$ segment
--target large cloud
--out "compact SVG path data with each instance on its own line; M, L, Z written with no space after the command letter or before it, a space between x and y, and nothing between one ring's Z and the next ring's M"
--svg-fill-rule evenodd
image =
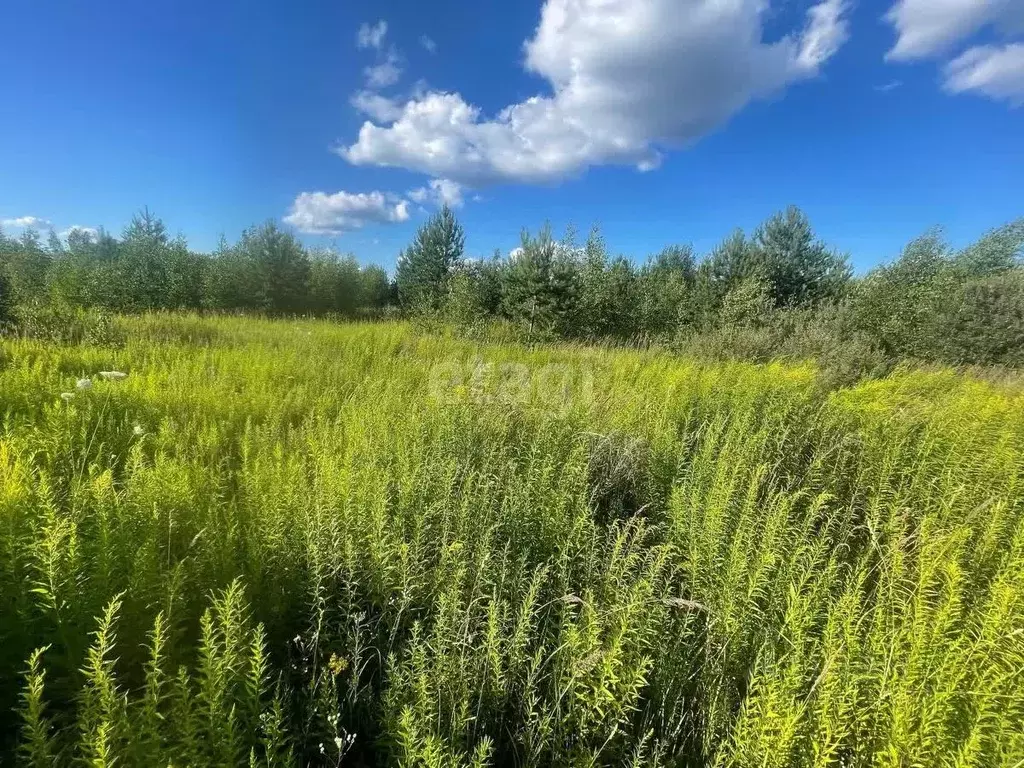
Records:
M1005 32L1014 32L1024 29L1024 3L1020 0L898 0L885 17L896 29L899 38L887 57L896 60L913 60L949 52L954 46L990 24Z
M354 230L373 223L396 223L409 220L408 202L380 192L354 193L341 191L333 194L321 192L304 192L297 197L284 221L302 232L312 234L337 234Z
M660 162L659 146L682 146L713 130L753 99L773 94L793 82L814 76L845 40L844 0L824 0L811 8L803 31L764 43L762 21L768 5L764 0L546 0L535 35L525 43L526 67L548 80L552 92L509 106L490 119L456 93L431 92L406 103L397 117L380 109L374 116L385 125L365 122L355 143L337 151L353 164L402 167L470 186L506 181L552 182L601 164L630 164L649 170Z

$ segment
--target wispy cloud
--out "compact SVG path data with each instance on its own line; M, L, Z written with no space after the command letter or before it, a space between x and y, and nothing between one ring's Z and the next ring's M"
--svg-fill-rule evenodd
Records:
M362 24L359 29L357 35L357 44L359 48L369 48L380 49L382 45L387 32L388 26L386 20L381 20L374 25L366 23Z
M1002 46L984 45L971 48L949 63L944 70L944 89L951 93L974 92L995 100L1005 100L1013 107L1024 106L1024 42Z
M395 49L391 49L384 60L377 64L364 69L367 88L372 89L385 88L397 83L401 76L403 70L401 57Z
M422 47L426 50L431 53L435 53L437 49L437 44L433 39L426 35L422 35L420 38L420 43Z
M990 32L1000 37L1011 38L1024 32L1024 2L1017 0L896 0L884 17L897 32L897 40L885 58L891 61L911 61L932 58L941 58L947 60L942 69L942 87L947 93L957 94L970 92L1017 106L1024 104L1024 42L1018 41L969 44L979 33Z
M893 80L885 84L874 86L874 90L877 92L884 93L892 91L902 86L903 82L899 80Z

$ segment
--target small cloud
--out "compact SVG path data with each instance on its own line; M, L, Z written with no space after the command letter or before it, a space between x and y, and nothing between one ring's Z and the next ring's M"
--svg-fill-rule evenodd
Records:
M903 82L899 80L894 80L882 85L874 86L874 91L884 93L892 91L902 86Z
M448 179L434 179L429 182L429 187L421 187L409 191L408 196L412 201L421 204L431 203L438 206L445 204L455 208L462 206L464 201L463 194L463 189L461 185Z
M378 50L382 46L388 27L386 20L380 20L377 24L371 25L367 23L363 23L358 30L357 39L357 44L360 49L373 48Z
M37 229L52 226L49 220L34 216L29 216L20 217L5 219L0 221L0 225L4 227L25 229L28 228L33 228Z
M426 35L422 35L419 40L422 47L427 51L432 54L436 52L437 48L437 44L433 39Z
M403 222L409 219L408 201L377 191L366 193L352 193L341 191L331 194L318 191L301 193L294 202L288 215L283 218L285 222L294 226L301 232L309 234L338 234L359 229L368 224L395 223Z
M350 99L350 103L354 108L381 123L390 123L400 119L405 105L397 99L386 97L368 90L356 92Z
M403 70L401 66L402 61L396 50L392 48L384 61L364 69L366 80L367 88L371 89L385 88L397 83L401 76Z
M943 87L950 93L974 92L995 100L1004 100L1014 107L1024 106L1024 43L1016 43L1003 46L983 45L972 47L945 66Z

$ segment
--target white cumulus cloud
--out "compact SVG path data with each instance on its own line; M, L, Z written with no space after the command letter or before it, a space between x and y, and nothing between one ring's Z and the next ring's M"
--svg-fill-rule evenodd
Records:
M946 65L944 72L944 89L953 93L973 91L997 100L1007 100L1014 106L1024 105L1024 42L1002 46L986 45L973 47Z
M386 20L380 20L377 24L371 25L367 23L363 23L360 27L357 34L357 44L359 48L372 48L379 49L382 45L387 32L388 26Z
M434 179L429 182L429 186L410 190L408 197L413 201L420 204L429 204L439 205L446 204L454 208L461 207L464 201L462 185L448 179Z
M895 29L899 38L887 57L894 60L910 60L924 58L945 53L983 28L993 24L1000 32L1011 33L1024 29L1024 3L1020 0L898 0L885 16Z
M18 228L32 228L36 229L48 227L52 224L49 220L34 216L29 215L13 218L3 219L0 223L3 227Z
M355 143L336 150L352 164L402 167L470 187L499 182L554 182L601 164L630 164L646 170L658 166L661 148L684 146L716 128L754 99L775 94L789 84L816 76L825 63L846 40L845 0L823 0L810 8L804 28L773 42L763 41L763 19L769 4L761 0L546 0L535 35L525 43L525 67L548 81L552 94L535 96L488 116L457 93L432 91L408 102L390 126L365 122Z
M367 193L352 193L340 191L333 194L322 192L303 192L296 198L288 215L283 218L285 222L308 234L337 234L358 229L368 224L405 222L409 218L408 201L376 191Z

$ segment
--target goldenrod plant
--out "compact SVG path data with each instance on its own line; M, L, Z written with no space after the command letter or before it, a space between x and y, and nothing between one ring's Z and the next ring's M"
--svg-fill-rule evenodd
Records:
M0 340L0 706L0 762L28 766L965 766L1019 768L1024 758L1024 396L1017 386L941 369L898 368L884 377L835 388L813 364L708 362L657 351L469 341L395 322L371 324L160 313L114 318L117 334L91 340L12 336Z

